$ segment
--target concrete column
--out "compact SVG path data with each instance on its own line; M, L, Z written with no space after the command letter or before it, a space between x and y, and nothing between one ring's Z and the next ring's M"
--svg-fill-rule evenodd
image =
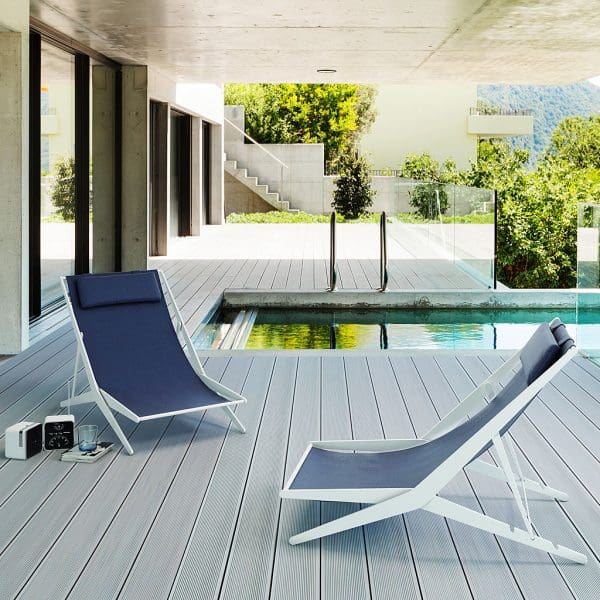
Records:
M28 51L29 3L21 0L5 0L0 11L0 129L2 136L0 149L0 354L15 354L27 347L29 340L28 272L28 205L29 201L28 168L29 129L28 125L29 63Z
M92 165L93 187L93 272L110 272L115 270L115 246L116 242L115 229L115 158L114 154L115 140L115 89L116 73L114 69L103 65L94 65L92 69Z
M148 253L149 210L148 192L149 130L148 70L146 66L122 66L122 73L122 243L122 270L146 269Z
M223 126L219 125L211 125L211 153L210 157L211 179L211 187L210 210L211 224L221 224L225 223L224 208L224 137Z

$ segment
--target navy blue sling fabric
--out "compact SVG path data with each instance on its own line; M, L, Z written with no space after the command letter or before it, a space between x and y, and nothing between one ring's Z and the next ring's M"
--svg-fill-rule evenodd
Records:
M482 409L471 418L440 437L419 446L402 450L378 453L362 452L350 453L312 448L291 486L292 489L350 489L373 488L411 488L418 484L448 458L523 391L528 387L531 372L542 374L567 350L573 345L570 336L566 340L564 324L557 324L552 330L547 323L543 323L524 348L527 352L527 373L523 365L496 396ZM472 458L475 459L491 447L490 441ZM503 428L501 434L505 432L520 415L522 411ZM558 337L563 343L557 342Z
M137 415L142 417L205 406L226 401L211 390L200 380L191 366L177 338L160 285L158 271L141 271L131 273L69 276L67 282L73 308L96 379L100 387ZM89 308L82 307L79 290L84 292ZM155 302L152 298L155 288L160 296ZM132 297L137 301L126 301Z

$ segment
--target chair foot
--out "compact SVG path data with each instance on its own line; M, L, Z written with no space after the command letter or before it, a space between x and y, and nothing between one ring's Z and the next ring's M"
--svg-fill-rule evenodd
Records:
M246 429L233 410L228 406L224 406L223 409L234 424L241 433L246 433Z

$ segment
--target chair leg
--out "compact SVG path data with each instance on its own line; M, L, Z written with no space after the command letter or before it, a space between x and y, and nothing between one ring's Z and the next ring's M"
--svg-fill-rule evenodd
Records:
M407 502L405 498L393 498L357 511L345 516L334 520L291 537L289 543L293 545L306 542L372 523L405 513L420 507L412 502Z
M550 541L534 534L530 535L527 531L514 527L507 523L493 518L442 498L436 497L422 508L433 513L471 526L542 551L582 564L587 564L587 557L581 553L559 545L555 545Z
M561 501L568 501L569 497L566 493L528 478L524 478L520 483L524 484L525 488L529 491ZM477 472L483 475L502 481L507 482L507 477L503 470L493 465L480 460L477 460L470 463L467 467L468 470Z
M245 433L246 431L245 427L243 425L235 413L231 408L230 406L225 406L223 407L222 407L225 412L231 420L234 423L241 433Z
M118 423L110 408L100 394L100 398L96 400L98 407L110 425L125 449L129 455L133 455L134 452L125 434Z

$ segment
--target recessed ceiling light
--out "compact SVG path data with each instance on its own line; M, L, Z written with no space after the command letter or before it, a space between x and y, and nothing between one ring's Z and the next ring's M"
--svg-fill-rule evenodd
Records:
M317 73L328 74L337 73L337 69L329 68L319 68L318 70L317 68Z

